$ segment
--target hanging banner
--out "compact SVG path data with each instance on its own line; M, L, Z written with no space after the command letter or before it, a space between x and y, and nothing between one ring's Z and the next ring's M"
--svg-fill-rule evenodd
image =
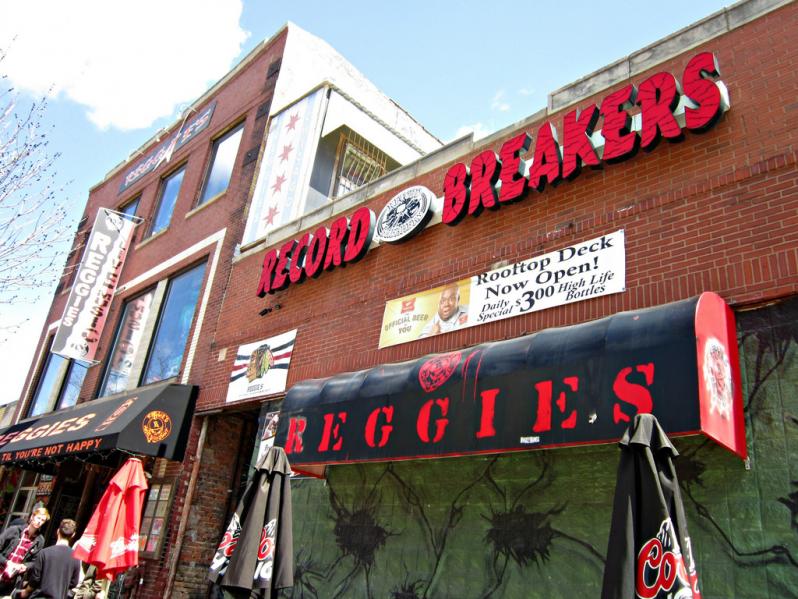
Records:
M231 402L280 393L286 389L287 375L297 331L296 329L271 338L240 346L234 362L227 393L226 401Z
M243 245L264 237L271 230L293 220L303 214L310 192L310 177L315 157L327 101L326 89L320 89L272 117L243 238ZM327 202L328 198L324 196L322 201Z
M122 214L102 207L98 213L81 260L59 327L52 344L51 351L61 356L86 362L93 362L111 303L131 241L136 223Z
M418 339L562 305L625 291L625 247L624 230L615 232L521 262L505 266L453 283L416 294L388 301L384 313L379 344L380 348L404 343Z

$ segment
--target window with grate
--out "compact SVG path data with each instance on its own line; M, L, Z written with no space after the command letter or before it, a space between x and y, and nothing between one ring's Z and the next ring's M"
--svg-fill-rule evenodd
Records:
M342 135L335 174L333 199L342 196L384 175L387 171L388 159L387 155L361 136L351 130Z

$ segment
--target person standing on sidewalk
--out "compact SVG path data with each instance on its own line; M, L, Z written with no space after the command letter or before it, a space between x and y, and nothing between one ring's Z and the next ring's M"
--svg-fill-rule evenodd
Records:
M27 574L26 584L23 590L16 595L22 599L31 598L66 599L70 590L78 585L80 576L80 561L72 556L70 542L74 536L76 528L75 520L63 519L60 524L57 533L57 541L55 545L46 548L41 551Z
M44 536L40 534L42 528L50 518L49 512L43 506L32 510L28 523L9 527L0 535L0 595L8 595L14 590L20 578L31 565L38 554L44 546Z

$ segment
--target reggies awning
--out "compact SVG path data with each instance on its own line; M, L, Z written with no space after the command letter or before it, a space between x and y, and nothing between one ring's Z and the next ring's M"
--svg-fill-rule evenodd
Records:
M78 455L90 459L102 452L115 449L137 454L182 460L190 427L196 393L195 386L166 383L138 389L123 395L90 401L76 406L24 420L0 432L0 464L45 462L65 456Z
M314 465L465 455L617 441L637 413L653 413L669 434L705 434L744 458L746 451L734 314L717 294L705 293L698 297L648 309L620 313L600 320L450 352L316 380L300 381L289 390L282 406L276 444L284 446L294 469L302 470Z

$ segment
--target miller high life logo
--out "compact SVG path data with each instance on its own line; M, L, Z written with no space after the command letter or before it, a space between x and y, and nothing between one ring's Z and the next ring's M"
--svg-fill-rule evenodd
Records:
M241 527L238 515L234 513L233 517L212 560L211 570L218 571L221 576L226 572L230 560L236 548L241 532Z
M253 578L255 580L270 581L272 577L273 571L274 555L276 543L277 520L276 518L269 521L262 529L258 547L257 562Z
M156 410L146 414L142 422L142 430L148 443L157 443L163 441L171 434L172 428L172 420L167 412Z
M635 582L636 597L640 599L700 599L697 576L691 555L687 556L691 566L688 572L671 519L668 518L661 523L658 534L644 543L638 554Z

